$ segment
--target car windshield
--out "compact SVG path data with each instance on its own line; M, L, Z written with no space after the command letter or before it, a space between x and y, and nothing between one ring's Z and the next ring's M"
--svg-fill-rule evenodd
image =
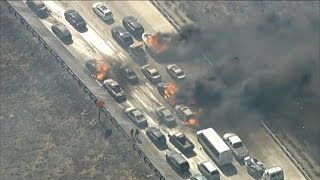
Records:
M128 76L136 76L136 75L133 71L129 71L127 72Z
M136 116L136 119L139 121L143 120L144 119L145 119L144 115L140 114Z
M102 11L104 11L108 9L106 6L102 5L100 7Z
M112 15L112 12L108 12L103 15L108 16Z
M214 175L218 174L220 173L216 170L214 171L213 171L209 174Z
M116 85L111 87L114 92L119 93L121 92L120 86Z
M181 72L177 72L177 76L183 76L184 75L183 71L179 71Z
M170 120L174 118L174 116L172 115L168 115L167 114L166 119Z
M152 74L150 75L154 76L158 76L160 74L156 71L154 71L150 73Z
M133 44L134 42L131 36L128 35L127 37L125 34L124 41L129 44Z
M243 147L243 143L242 142L238 142L234 144L233 143L233 148L238 148Z

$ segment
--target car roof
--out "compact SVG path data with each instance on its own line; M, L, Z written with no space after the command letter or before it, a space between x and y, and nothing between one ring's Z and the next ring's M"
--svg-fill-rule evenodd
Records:
M76 11L72 11L74 12L70 13L70 17L71 15L75 20L80 21L84 20L83 19L81 15Z
M152 74L158 72L156 68L151 66L146 68L148 69L147 70Z
M132 110L132 114L136 117L136 116L143 115L141 111L137 109L133 109L135 110Z
M182 72L182 69L180 67L176 66L171 68L173 69L172 70L176 73Z
M197 180L206 180L206 179L203 175L199 174L196 174L192 176L190 177Z
M113 86L119 86L118 82L117 82L113 80L113 81L110 82L110 85Z
M96 61L92 59L93 60L90 60L86 61L86 64L89 64L93 66L94 67L98 66L97 65Z
M174 134L176 137L180 137L184 136L185 138L185 135L183 133L179 132Z
M202 164L209 170L207 171L213 172L211 171L216 171L217 169L213 164L213 163L209 161L206 161L201 163Z
M164 116L172 115L172 114L169 109L165 108L166 109L162 109L161 111Z
M154 127L150 127L149 130L150 131L156 136L159 137L165 136L164 135L159 128Z
M179 163L183 163L188 161L181 155L177 152L173 153L172 152L171 157L172 157Z
M229 137L229 140L233 143L241 142L241 139L236 135L232 135L234 136Z
M37 1L33 0L31 1L32 0L28 0L32 3L34 3L34 4L37 8L41 8L46 6L45 5L42 1L36 0Z
M111 11L105 4L101 3L102 4L99 4L98 3L97 8L99 8L105 13L111 12Z
M54 27L58 28L62 33L63 35L67 35L71 33L69 31L64 24L60 22L60 23L55 24Z
M184 106L180 108L182 112L186 115L192 115L193 113L189 107L185 106Z

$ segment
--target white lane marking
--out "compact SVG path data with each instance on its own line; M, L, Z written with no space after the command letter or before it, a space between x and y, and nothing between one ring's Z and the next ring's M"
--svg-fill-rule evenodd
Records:
M107 41L107 43L109 46L110 47L115 51L116 51L115 47L113 45L110 41Z
M204 59L209 63L207 64L213 65L213 63L204 55L202 55Z
M132 92L132 94L145 108L150 112L152 112L153 108L149 106L148 105L140 96L140 95L135 92Z
M114 56L114 54L113 50L109 46L92 28L87 25L88 30L87 31L87 32L82 33L78 33L83 39L91 45L92 45L102 53L109 56ZM44 1L47 7L60 17L60 20L64 22L64 24L68 26L68 27L72 26L64 19L64 15L65 9L60 6L54 2L52 1Z
M121 52L118 53L121 58L121 59L125 60L126 58L126 56Z
M160 105L162 105L154 95L148 87L144 86L140 86L142 92L146 94L156 102Z

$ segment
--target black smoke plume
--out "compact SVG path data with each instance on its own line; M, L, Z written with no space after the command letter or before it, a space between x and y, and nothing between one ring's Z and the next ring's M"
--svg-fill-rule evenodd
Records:
M182 87L183 91L189 91L177 94L178 101L187 103L187 98L194 97L199 105L206 109L203 119L209 119L201 122L204 126L215 123L215 118L234 126L242 127L243 122L262 120L272 120L281 127L296 126L303 127L315 137L320 137L319 124L320 111L316 109L320 107L320 84L319 33L320 19L318 6L309 6L307 2L293 12L289 10L281 12L271 11L267 9L260 13L252 14L245 18L235 16L214 22L202 22L199 15L197 26L191 25L182 28L181 32L177 34L171 34L172 38L171 42L179 59L186 61L199 57L204 53L213 61L214 65L207 75L187 85L193 84L192 87ZM316 138L314 143L319 143Z

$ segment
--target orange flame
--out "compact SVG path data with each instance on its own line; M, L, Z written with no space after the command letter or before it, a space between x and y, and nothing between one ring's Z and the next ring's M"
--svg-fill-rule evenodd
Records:
M163 43L159 42L158 37L157 39L156 35L151 36L147 37L147 40L146 40L149 45L155 52L159 54L165 52L169 47L168 45Z
M172 83L167 83L164 91L165 97L167 99L169 99L173 97L178 90L178 88L176 84Z
M110 68L109 65L105 64L97 66L97 69L98 73L96 77L96 79L101 81L105 79L107 75L109 68Z
M194 118L192 118L187 121L183 123L186 125L195 126L199 126L199 122L198 119Z
M200 108L195 112L195 116L197 117L193 117L188 120L189 121L184 122L185 125L194 126L199 126L199 122L198 118L202 115L203 111L203 110L204 109Z
M167 83L165 86L164 95L165 93L164 97L167 101L168 100L171 105L175 105L176 104L174 96L178 90L178 88L176 84L172 83Z

